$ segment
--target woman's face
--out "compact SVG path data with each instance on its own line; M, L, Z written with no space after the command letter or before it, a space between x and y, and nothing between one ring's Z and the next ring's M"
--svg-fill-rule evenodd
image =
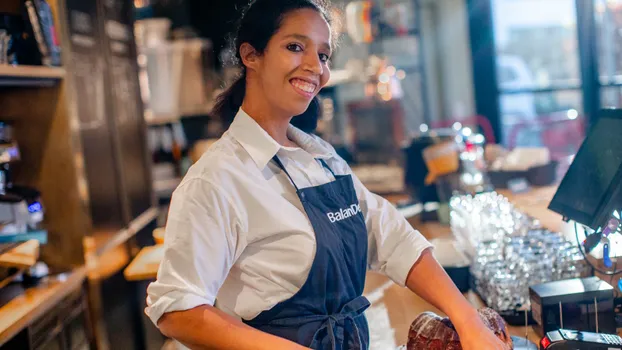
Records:
M329 25L317 11L310 9L302 9L288 13L284 18L279 29L270 40L264 52L259 58L257 73L261 85L268 103L277 110L291 117L301 114L306 110L311 101L328 81L330 76L328 61L331 55L331 33Z

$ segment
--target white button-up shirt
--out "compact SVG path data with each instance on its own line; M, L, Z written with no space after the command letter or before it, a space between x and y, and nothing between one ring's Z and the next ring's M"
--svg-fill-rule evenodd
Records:
M164 313L189 309L202 305L213 305L233 316L248 320L294 295L306 281L315 255L316 244L314 231L290 180L271 159L277 155L299 188L321 185L334 180L334 176L316 159L323 159L337 175L353 173L348 165L329 144L292 126L288 130L288 137L301 148L292 148L281 146L247 114L240 110L230 128L190 169L173 195L169 211L165 234L165 250L156 281L148 287L147 314L155 324ZM404 285L409 271L423 251L432 246L389 202L367 190L353 174L354 185L368 231L368 266L385 274L399 285Z

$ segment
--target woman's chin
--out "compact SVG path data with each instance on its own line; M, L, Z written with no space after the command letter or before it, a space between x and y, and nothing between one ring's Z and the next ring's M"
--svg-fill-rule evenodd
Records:
M303 114L308 110L309 106L309 102L305 103L299 103L295 105L291 106L291 108L289 108L289 114L295 117Z

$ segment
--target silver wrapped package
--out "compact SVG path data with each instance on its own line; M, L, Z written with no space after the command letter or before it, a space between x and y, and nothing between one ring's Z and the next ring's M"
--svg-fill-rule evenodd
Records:
M452 230L471 259L471 271L474 289L490 307L498 311L529 309L529 286L557 280L582 277L588 274L589 270L578 247L557 233L541 228L537 221L516 209L504 196L492 192L471 196L455 197L450 201Z

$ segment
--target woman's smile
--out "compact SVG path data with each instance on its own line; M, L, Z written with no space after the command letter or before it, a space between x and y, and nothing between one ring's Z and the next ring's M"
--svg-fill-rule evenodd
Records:
M299 78L294 78L290 80L290 82L296 92L305 97L309 99L313 98L315 96L317 88L318 88L318 84L310 81Z

